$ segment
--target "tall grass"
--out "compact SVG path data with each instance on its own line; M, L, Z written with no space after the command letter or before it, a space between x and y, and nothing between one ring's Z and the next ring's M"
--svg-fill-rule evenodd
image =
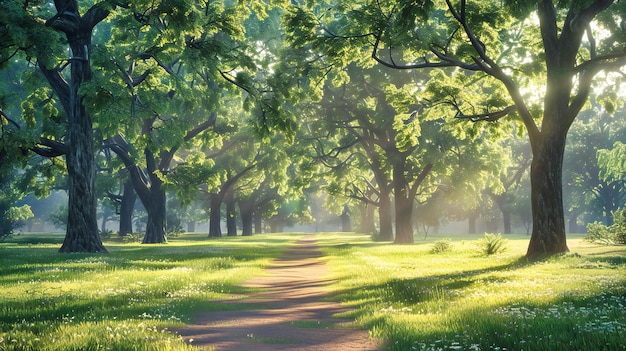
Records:
M0 244L0 351L17 350L49 351L84 350L195 350L169 329L190 321L194 311L223 308L236 308L236 304L220 306L218 300L232 298L229 294L242 292L236 285L258 273L290 243L296 240L300 235L261 235L244 238L225 238L218 240L207 240L205 235L186 234L179 238L173 238L168 245L148 245L105 242L110 254L57 254L63 236L46 235L42 236L22 235Z
M373 244L367 236L337 234L318 236L336 280L334 288L342 302L355 308L348 316L356 318L361 325L369 329L372 336L386 340L386 350L415 350L626 350L626 247L607 247L589 244L577 237L572 237L567 241L572 253L537 262L529 262L523 257L528 244L528 236L507 236L507 251L486 257L477 245L480 236L452 236L451 250L436 253L431 250L437 237L408 246Z

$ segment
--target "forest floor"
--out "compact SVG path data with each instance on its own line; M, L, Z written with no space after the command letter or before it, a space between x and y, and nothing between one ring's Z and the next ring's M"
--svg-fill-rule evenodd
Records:
M195 315L195 324L189 324L177 331L191 345L213 348L217 351L251 350L258 351L282 350L297 351L374 351L379 349L380 344L377 340L370 338L367 331L355 329L354 321L338 318L334 315L349 310L332 300L328 285L332 282L328 278L330 271L321 259L321 254L312 237L305 237L287 249L283 256L272 263L265 274L254 278L243 285L259 291L247 295L242 299L224 301L224 304L238 304L236 310L202 312Z

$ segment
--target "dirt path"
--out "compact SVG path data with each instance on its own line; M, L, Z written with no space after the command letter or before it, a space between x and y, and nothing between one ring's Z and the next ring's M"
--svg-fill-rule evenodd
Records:
M267 271L267 275L256 277L243 285L247 287L262 288L261 292L251 294L245 300L225 301L225 303L250 304L249 310L206 312L197 315L196 323L179 330L179 334L193 345L214 347L216 351L243 351L247 350L262 351L284 350L297 351L372 351L378 350L376 341L370 338L367 331L357 330L351 327L351 321L334 318L333 314L346 311L340 304L328 301L329 292L326 286L331 282L325 278L330 272L324 263L319 259L321 255L313 238L308 237L301 240L287 250L281 258L273 262Z

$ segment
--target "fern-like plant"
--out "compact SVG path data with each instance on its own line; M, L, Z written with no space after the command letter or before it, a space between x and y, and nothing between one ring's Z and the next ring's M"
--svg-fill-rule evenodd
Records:
M478 242L478 246L480 250L483 254L488 256L495 254L500 253L506 250L507 239L503 238L500 233L497 234L485 233L483 237Z
M436 254L450 251L452 247L451 244L451 240L448 238L444 238L433 243L433 246L430 251L431 253Z

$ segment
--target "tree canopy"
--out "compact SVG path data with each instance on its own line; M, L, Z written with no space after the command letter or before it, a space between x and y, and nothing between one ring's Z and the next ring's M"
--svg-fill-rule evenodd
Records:
M504 232L510 232L514 221L530 223L523 202L532 208L532 230L527 256L533 258L567 251L565 215L575 224L596 212L608 216L624 203L623 97L620 93L626 62L626 3L607 0L447 1L231 1L31 1L8 1L0 3L0 124L2 128L0 158L3 179L39 179L37 187L32 181L19 181L21 194L56 186L69 191L66 241L60 251L106 252L98 236L97 203L107 196L130 216L135 192L148 213L144 243L166 242L167 197L183 204L203 201L212 223L210 236L221 236L221 223L225 217L229 235L238 232L234 221L239 213L245 236L264 218L268 225L282 219L310 220L316 201L326 197L326 208L339 217L359 213L363 229L377 232L377 239L412 243L419 224L437 227L445 220L467 220L471 231L476 217L493 224L500 218ZM530 151L526 153L520 138L527 138ZM372 224L376 207L379 228Z

